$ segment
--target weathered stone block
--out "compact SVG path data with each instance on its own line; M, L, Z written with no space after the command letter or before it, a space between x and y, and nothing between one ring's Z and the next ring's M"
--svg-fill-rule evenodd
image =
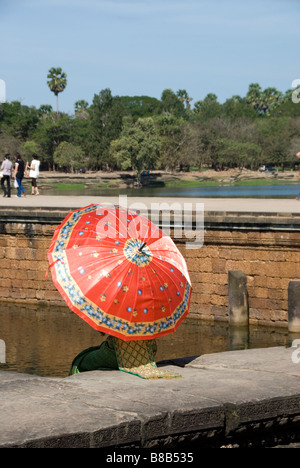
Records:
M241 271L229 271L228 274L229 301L229 323L233 325L248 325L249 319L249 306L248 302L247 281L246 275Z

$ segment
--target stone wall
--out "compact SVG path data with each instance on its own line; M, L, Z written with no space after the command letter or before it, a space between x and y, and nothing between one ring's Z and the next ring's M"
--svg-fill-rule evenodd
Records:
M286 326L288 317L288 285L291 280L300 280L300 230L290 228L290 226L276 230L255 228L251 226L229 227L219 223L206 227L204 245L198 249L187 249L183 241L174 239L186 259L193 287L190 313L190 317L214 320L228 320L228 270L242 270L247 276L250 313L250 323L256 323ZM21 223L0 219L0 300L13 302L65 304L51 281L51 273L47 279L45 275L48 269L47 252L58 220L47 223L47 218L41 218L41 222L24 220Z
M286 325L288 317L288 285L291 280L300 280L300 232L272 232L246 231L206 231L204 247L196 251L181 249L187 261L193 287L193 294L190 312L191 316L219 320L228 320L228 271L233 270L240 270L246 274L249 303L249 309L250 323Z

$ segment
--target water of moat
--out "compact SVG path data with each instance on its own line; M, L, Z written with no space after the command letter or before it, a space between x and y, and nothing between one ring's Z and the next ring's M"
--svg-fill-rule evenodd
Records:
M126 195L130 197L193 197L226 198L278 198L295 199L299 194L299 185L295 184L271 185L261 186L257 185L251 186L217 186L209 187L177 187L173 188L167 187L144 187L141 189L107 189L95 188L91 186L84 189L80 188L76 189L73 183L71 188L63 192L56 189L43 188L44 195L52 195L57 196L66 195L79 196L83 195L94 196L111 196Z
M6 347L5 362L0 363L0 370L11 371L49 377L67 377L73 358L83 349L100 344L106 337L102 336L66 307L32 306L16 304L0 303L0 345L2 345L2 357L4 342ZM241 349L261 348L279 346L290 346L294 337L289 334L286 327L276 327L256 326L252 325L248 328L235 328L229 327L227 322L216 322L193 319L187 317L178 328L177 332L157 339L157 351L156 360L159 361L185 357L198 356L211 353Z

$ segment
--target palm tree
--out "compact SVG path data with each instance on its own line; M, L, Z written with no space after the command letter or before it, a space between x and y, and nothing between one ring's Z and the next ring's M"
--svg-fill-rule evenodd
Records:
M262 90L261 86L257 83L251 83L249 86L247 96L246 94L246 99L249 104L256 110L259 110L261 103Z
M83 100L80 100L76 101L74 106L75 108L75 114L76 118L83 120L87 119L89 116L87 109L89 104L88 103L87 101Z
M63 91L66 87L67 83L67 75L63 72L61 68L56 68L52 67L49 71L47 76L48 80L47 83L51 91L55 94L57 103L57 113L59 112L58 101L58 94Z
M249 87L246 97L247 102L262 115L268 113L269 110L275 108L279 103L282 98L282 93L275 88L271 87L267 88L263 91L258 83L251 83Z
M190 103L192 100L192 98L190 98L186 90L181 89L177 91L177 95L181 102L185 103L187 111L188 110L190 109Z

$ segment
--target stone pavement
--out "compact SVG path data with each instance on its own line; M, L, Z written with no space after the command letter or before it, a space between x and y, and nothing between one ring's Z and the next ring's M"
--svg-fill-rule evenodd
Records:
M283 213L291 213L300 214L300 201L293 199L261 199L239 198L198 198L142 197L127 197L127 203L128 207L133 204L142 204L149 209L152 203L168 203L169 205L180 202L183 207L183 203L192 203L194 207L199 203L204 203L204 211L219 212ZM105 197L85 196L32 196L30 195L20 198L13 196L9 199L0 197L0 208L17 207L32 207L36 209L41 208L60 208L67 209L80 208L90 204L105 203L118 203L125 200L125 198L114 197L110 196Z
M224 352L170 362L161 363L165 368L181 374L182 378L166 380L144 380L136 376L118 371L92 371L64 378L47 378L4 371L0 371L0 447L16 447L35 448L60 447L139 448L173 447L177 449L218 448L225 445L266 447L300 441L300 348L271 348Z

